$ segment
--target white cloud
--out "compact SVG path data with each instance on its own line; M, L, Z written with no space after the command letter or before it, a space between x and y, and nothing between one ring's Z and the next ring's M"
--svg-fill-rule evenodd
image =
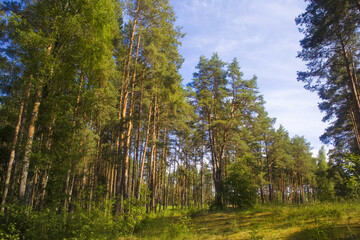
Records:
M289 132L291 136L298 135L303 136L310 142L314 148L313 152L317 152L320 148L322 144L319 140L319 136L323 134L324 130L328 125L328 124L321 121L323 114L318 111L317 106L318 99L314 93L307 92L305 89L300 89L288 88L284 87L277 90L270 90L265 92L264 96L266 103L266 108L270 116L277 118L276 126L283 125Z
M305 9L306 3L302 0L198 0L170 0L175 8L175 12L178 17L178 24L184 27L183 31L187 34L180 49L181 54L185 57L185 62L181 71L185 82L189 82L201 55L208 57L214 52L218 52L221 59L225 61L231 61L234 57L238 58L242 70L246 78L250 78L254 74L258 76L259 87L266 101L266 107L271 117L276 117L278 123L283 125L292 135L304 135L317 151L321 144L318 138L323 132L327 124L321 123L322 115L317 108L318 99L316 94L308 92L296 80L296 72L304 69L304 63L295 58L300 49L299 42L302 36L298 31L294 19Z

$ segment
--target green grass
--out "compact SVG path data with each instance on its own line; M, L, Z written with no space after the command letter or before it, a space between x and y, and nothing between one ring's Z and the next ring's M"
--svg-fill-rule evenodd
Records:
M350 202L343 202L341 203L314 203L302 205L277 205L273 204L261 205L257 205L254 209L243 211L239 211L232 209L226 209L222 211L190 211L168 210L157 215L151 215L143 221L137 226L133 235L126 239L307 239L360 239L360 203Z

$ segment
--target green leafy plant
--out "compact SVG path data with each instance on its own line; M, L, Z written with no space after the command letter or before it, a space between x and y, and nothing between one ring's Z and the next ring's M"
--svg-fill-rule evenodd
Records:
M236 162L230 167L228 176L225 178L224 183L222 188L222 192L223 198L231 204L236 206L240 208L247 208L255 205L257 196L256 187L254 182L254 178L248 169L245 168L240 162Z
M180 235L190 232L189 223L191 220L191 218L186 216L185 216L180 219L180 222L175 223L171 223L169 227L169 234L170 238L174 238L179 236Z

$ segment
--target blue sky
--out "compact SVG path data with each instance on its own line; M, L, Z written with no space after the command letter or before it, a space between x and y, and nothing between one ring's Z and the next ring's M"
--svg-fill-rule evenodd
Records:
M211 58L212 52L217 52L222 60L229 62L236 57L239 62L245 78L249 79L255 74L258 78L258 86L266 102L265 106L270 116L277 118L276 127L282 124L291 136L297 135L305 137L311 144L316 155L322 144L319 139L327 125L321 121L323 115L317 108L319 100L316 93L312 93L304 89L302 83L297 81L297 71L305 69L305 65L301 60L296 58L297 52L301 50L299 41L303 36L299 32L294 19L306 9L306 3L302 0L174 0L170 0L177 17L176 25L181 26L183 32L187 34L182 40L180 51L185 60L180 72L183 77L184 84L190 81L201 54Z

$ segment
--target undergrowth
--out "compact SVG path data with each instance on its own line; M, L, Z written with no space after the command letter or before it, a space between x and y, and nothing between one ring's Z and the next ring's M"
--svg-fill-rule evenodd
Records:
M126 215L121 215L116 218L114 218L111 212L111 203L105 203L98 206L93 206L91 211L84 210L80 205L76 206L76 211L72 212L60 211L56 211L52 209L47 209L40 211L33 211L29 210L25 207L18 205L7 206L5 213L0 213L0 239L34 239L38 240L57 239L116 239L125 236L129 236L133 234L135 227L143 218L145 212L145 208L132 206Z
M18 205L8 206L5 213L0 213L0 239L11 239L15 240L26 239L89 239L360 239L360 202L340 202L338 203L312 203L300 205L282 204L268 204L258 205L251 209L243 210L228 208L221 210L215 210L191 208L186 210L170 208L157 213L145 214L145 207L134 207L128 208L128 214L114 218L108 207L111 203L93 207L91 213L77 205L75 212L63 212L46 209L42 211L30 211Z
M301 205L283 204L268 204L258 205L251 209L243 210L239 210L231 208L225 208L222 210L204 210L190 209L181 211L175 210L167 210L167 214L164 213L160 216L153 216L147 220L150 225L134 234L131 239L359 239L360 235L360 203L356 202L340 202L338 203L310 203Z

